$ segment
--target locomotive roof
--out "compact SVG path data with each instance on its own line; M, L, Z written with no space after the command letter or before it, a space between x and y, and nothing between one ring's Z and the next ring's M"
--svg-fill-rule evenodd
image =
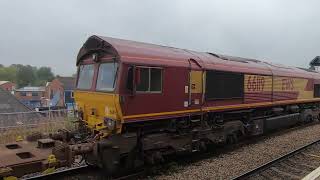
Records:
M154 66L190 67L190 59L194 60L204 69L211 69L225 71L241 72L244 73L259 74L283 76L289 76L309 78L316 76L320 80L320 74L305 69L281 65L253 59L230 56L218 54L202 52L198 52L189 50L146 43L128 40L118 39L109 37L97 36L93 35L87 40L80 50L77 59L77 65L89 54L96 51L101 50L108 52L121 61L126 63L139 64Z

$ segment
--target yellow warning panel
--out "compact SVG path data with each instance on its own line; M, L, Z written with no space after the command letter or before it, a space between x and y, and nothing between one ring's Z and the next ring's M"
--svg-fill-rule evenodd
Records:
M191 93L202 93L202 86L203 88L202 79L202 71L193 71L192 69L191 74Z

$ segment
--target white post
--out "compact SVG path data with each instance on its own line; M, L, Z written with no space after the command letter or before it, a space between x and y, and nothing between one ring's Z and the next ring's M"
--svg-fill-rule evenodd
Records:
M48 110L49 108L49 121L51 118L51 113L50 109L51 111L50 105L51 107L51 89L49 84L49 98L48 96L49 101L48 102L49 106Z

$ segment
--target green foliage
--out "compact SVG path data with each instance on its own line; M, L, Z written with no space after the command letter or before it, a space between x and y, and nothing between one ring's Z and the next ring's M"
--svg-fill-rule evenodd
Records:
M15 83L19 86L17 87L22 87L30 85L35 86L44 86L47 81L51 81L54 79L54 75L50 67L41 67L39 68L28 65L14 64L11 65L7 67L0 64L0 81L10 81Z
M18 69L17 74L17 83L19 87L22 87L30 85L34 85L36 80L36 76L34 70L36 69L34 69L29 65L25 66L24 66Z
M17 78L17 70L16 68L12 66L6 67L2 66L4 67L0 67L0 80L4 80L8 81L15 82Z
M38 80L52 81L54 78L54 74L52 72L50 67L40 67L36 72L36 74L38 78Z

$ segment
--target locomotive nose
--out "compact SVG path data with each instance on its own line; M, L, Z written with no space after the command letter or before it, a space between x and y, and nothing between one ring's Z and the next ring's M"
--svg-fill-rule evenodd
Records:
M105 133L107 135L111 133L116 132L121 129L121 111L118 110L120 105L119 104L119 97L117 94L111 93L89 92L83 91L75 91L75 99L77 103L78 107L81 111L82 120L85 122L89 129L96 131Z

